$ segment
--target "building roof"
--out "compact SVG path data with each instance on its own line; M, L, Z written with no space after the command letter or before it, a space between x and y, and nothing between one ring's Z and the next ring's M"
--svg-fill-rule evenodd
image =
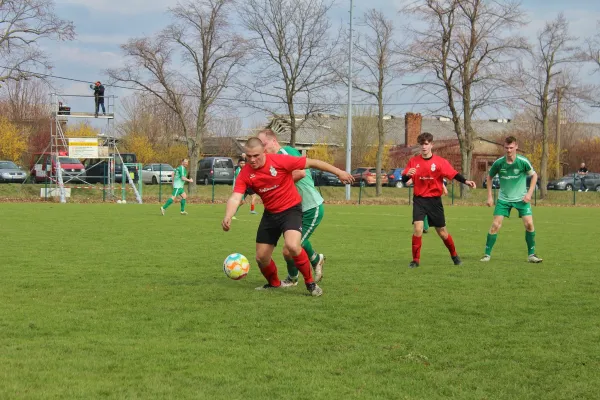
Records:
M345 117L326 115L321 114L310 118L305 121L297 120L299 127L296 137L296 142L309 144L322 143L343 146L345 140L347 121ZM456 138L453 122L441 120L438 118L424 118L422 120L422 132L430 132L436 141ZM393 145L403 145L405 141L405 117L385 116L384 125L386 136L386 141ZM514 127L509 120L499 120L503 122L484 120L474 120L473 125L476 136L488 137L509 132ZM289 119L279 117L270 121L267 126L275 131L279 136L279 141L290 142Z

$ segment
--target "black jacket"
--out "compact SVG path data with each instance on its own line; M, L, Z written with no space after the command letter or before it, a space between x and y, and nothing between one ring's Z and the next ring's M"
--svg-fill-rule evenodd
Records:
M104 94L105 89L103 85L98 85L100 86L94 86L92 87L94 91L94 96L99 100L103 100Z

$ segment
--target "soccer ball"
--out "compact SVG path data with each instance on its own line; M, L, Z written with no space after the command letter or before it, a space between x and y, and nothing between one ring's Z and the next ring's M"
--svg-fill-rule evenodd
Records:
M121 204L122 202L120 199L116 201L117 204Z
M126 204L126 200L122 200L121 204L122 202L122 204Z
M250 268L250 265L247 258L243 255L238 253L233 253L226 258L223 263L223 270L226 276L234 280L238 280L243 278L247 275Z

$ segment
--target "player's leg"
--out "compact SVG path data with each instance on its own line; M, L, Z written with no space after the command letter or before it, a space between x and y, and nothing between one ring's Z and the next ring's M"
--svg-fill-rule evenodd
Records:
M256 262L261 272L266 279L268 283L263 286L256 288L257 290L265 289L280 288L282 284L278 277L277 268L272 258L273 250L277 243L281 233L273 214L263 214L257 231L256 240Z
M161 208L161 214L164 215L167 208L174 202L176 197L178 194L178 189L174 188L171 196Z
M494 209L493 218L492 224L488 232L486 239L485 251L484 255L479 261L485 262L490 261L492 251L497 239L498 233L502 225L504 218L510 216L510 212L512 208L512 203L507 202L502 200L498 200Z
M252 193L250 196L251 197L250 212L252 214L256 214L255 208L256 196L257 198L256 194Z
M424 207L422 198L415 198L413 206L413 224L412 247L412 260L409 264L409 268L415 268L419 266L420 260L420 254L422 243L422 239L424 224L424 219L426 215L426 211Z
M187 195L183 190L182 188L180 195L181 199L180 206L181 214L183 215L187 215L187 213L185 210Z
M536 236L533 220L531 205L530 203L519 202L514 206L519 210L519 215L522 219L525 229L525 237L527 246L528 254L528 262L537 263L544 261L535 254L535 234Z
M428 221L429 219L430 226L434 227L438 235L442 240L444 244L447 248L453 261L454 265L461 265L462 263L460 258L457 253L453 239L453 238L449 233L446 227L445 215L441 197L437 197L428 199L426 210Z
M307 290L314 296L319 296L323 293L314 281L310 261L306 252L301 245L302 234L301 230L302 224L302 211L299 205L282 213L281 228L283 232L285 243L285 247L293 259L296 267L303 276Z
M425 216L424 218L423 225L424 223L423 229L423 233L427 233L429 228L429 224L427 216Z

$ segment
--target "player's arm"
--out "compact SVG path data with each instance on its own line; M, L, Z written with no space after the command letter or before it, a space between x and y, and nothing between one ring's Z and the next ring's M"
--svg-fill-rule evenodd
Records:
M349 184L354 182L354 179L351 174L323 161L314 159L306 158L306 163L305 168L313 168L318 169L322 171L329 172L335 174L339 178L341 182Z
M233 192L229 198L227 202L225 216L222 222L222 227L224 231L228 231L230 229L231 221L232 217L234 216L236 211L242 200L244 194L236 192Z
M408 182L412 179L416 172L416 168L412 167L412 160L410 160L407 166L403 169L401 177L402 182L406 185L408 185Z
M527 203L530 202L532 197L538 180L538 176L536 172L532 169L527 172L528 176L531 176L530 186L526 195L523 200Z
M474 181L468 180L461 174L457 172L452 179L453 179L474 189L475 187L476 189L476 184Z
M306 176L306 171L304 170L294 170L292 173L292 175L294 182L297 182L302 179Z

